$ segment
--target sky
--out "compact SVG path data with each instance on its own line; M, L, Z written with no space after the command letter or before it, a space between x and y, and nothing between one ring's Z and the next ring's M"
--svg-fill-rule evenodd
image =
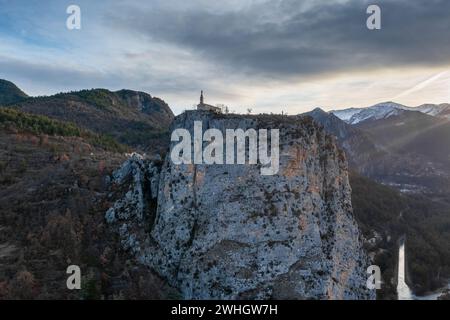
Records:
M266 112L296 114L320 107L326 110L368 106L385 101L393 101L411 106L427 103L450 103L450 1L446 0L221 0L110 0L106 1L78 0L0 0L0 78L12 81L30 95L47 95L73 90L96 88L118 90L123 88L147 92L166 101L176 114L198 103L200 90L204 90L206 103L228 105L232 111L245 112L249 107L255 112ZM381 9L381 30L368 30L366 7L376 3ZM68 5L78 5L81 10L81 30L69 30L66 26Z

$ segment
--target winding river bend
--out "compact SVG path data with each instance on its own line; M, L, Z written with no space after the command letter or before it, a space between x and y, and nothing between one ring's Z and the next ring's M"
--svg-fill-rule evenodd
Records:
M418 296L414 295L412 291L406 283L405 278L406 273L405 252L405 242L403 239L400 244L399 250L398 271L398 279L397 290L398 300L437 300L440 295L442 294L445 289L450 288L450 282L447 287L436 292L428 295L422 296Z

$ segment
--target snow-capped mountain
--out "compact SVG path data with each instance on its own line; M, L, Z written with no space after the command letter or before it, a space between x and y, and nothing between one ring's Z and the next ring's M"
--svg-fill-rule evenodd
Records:
M450 104L438 104L440 105L432 104L426 104L419 106L416 108L412 108L416 110L432 116L442 117L445 118L450 119Z
M331 114L333 114L340 119L348 123L353 116L363 110L363 108L351 108L347 109L330 111Z
M376 120L388 118L392 116L397 115L404 111L417 111L431 116L449 119L450 121L450 104L426 104L416 107L410 107L392 102L385 102L366 108L351 108L340 110L329 111L342 120L350 124L357 124L363 121L370 120Z
M350 124L356 124L368 120L377 120L387 118L394 115L398 115L400 113L404 110L411 110L412 108L399 104L391 102L385 102L366 108L353 108L342 110L331 111L333 114L342 120Z
M449 155L450 145L450 140L445 138L450 136L450 121L439 116L434 116L430 114L441 115L445 108L436 109L430 106L413 108L393 103L383 103L368 108L357 110L347 110L328 113L318 108L302 115L313 117L316 122L320 123L327 132L336 137L338 144L346 153L350 168L372 179L397 188L403 192L413 193L432 192L440 193L450 191L450 159ZM343 117L346 121L338 118Z

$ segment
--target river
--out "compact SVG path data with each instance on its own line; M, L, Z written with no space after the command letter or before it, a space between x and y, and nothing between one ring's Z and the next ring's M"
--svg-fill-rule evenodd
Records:
M442 293L446 289L450 289L450 282L447 287L439 290L434 293L429 294L424 296L416 296L409 287L406 283L405 279L405 274L406 274L405 270L406 265L405 260L405 244L404 240L400 243L399 252L398 275L398 281L397 290L398 300L436 300Z

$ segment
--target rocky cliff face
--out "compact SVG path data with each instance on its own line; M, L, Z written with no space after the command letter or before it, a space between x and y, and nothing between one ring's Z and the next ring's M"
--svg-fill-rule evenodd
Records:
M107 212L106 219L117 231L124 246L142 263L154 269L180 291L185 299L373 299L376 292L366 290L366 269L370 264L362 248L359 230L352 215L351 194L347 173L347 164L343 153L337 149L333 140L314 124L311 118L268 116L217 115L206 112L184 112L174 120L173 128L185 128L193 134L194 121L201 121L204 129L217 128L225 134L225 129L280 129L280 168L278 174L271 176L262 176L258 165L174 165L168 157L163 163L151 161L134 154L112 177L115 193L120 198Z

